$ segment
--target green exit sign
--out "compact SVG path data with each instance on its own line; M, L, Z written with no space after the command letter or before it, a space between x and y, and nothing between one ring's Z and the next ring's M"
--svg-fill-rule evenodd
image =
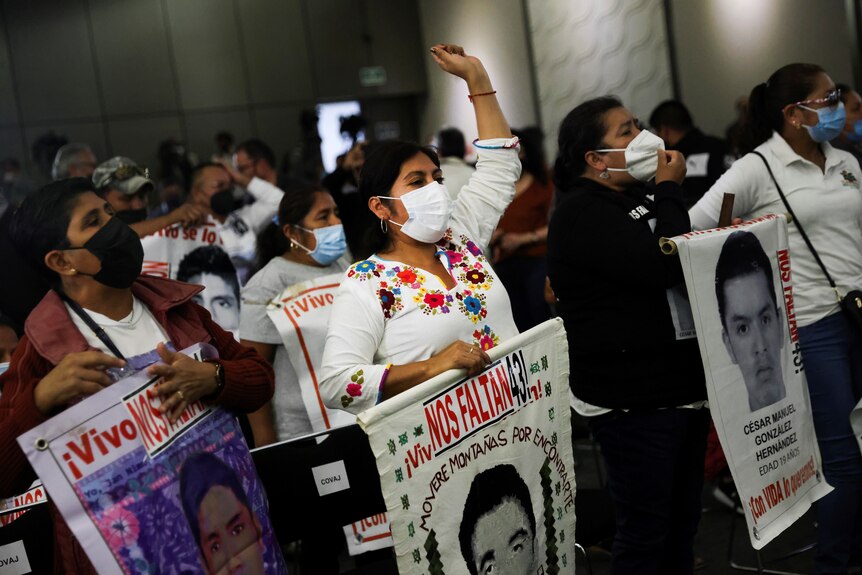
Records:
M368 67L363 67L359 69L360 83L363 87L386 85L387 78L385 68L381 66L370 66Z

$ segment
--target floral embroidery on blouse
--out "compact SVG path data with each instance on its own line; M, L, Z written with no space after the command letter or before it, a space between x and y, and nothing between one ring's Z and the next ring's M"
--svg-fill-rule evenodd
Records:
M484 256L482 250L471 240L466 236L462 234L460 237L461 242L470 253L479 260L483 260Z
M361 396L362 392L362 386L364 382L364 371L361 369L353 373L353 374L350 378L350 383L347 384L346 389L347 394L342 396L341 399L342 406L346 408L348 406L353 402L355 397Z
M426 277L415 269L406 265L403 269L399 266L395 266L384 273L395 286L405 286L414 289L419 289L426 281Z
M414 301L425 315L436 315L439 313L450 313L450 305L453 301L453 297L446 293L434 290L429 291L424 288L420 288L418 292L413 298Z
M477 323L480 319L484 319L487 315L487 311L485 301L485 295L476 293L468 289L465 289L456 295L458 302L458 306L461 312L470 319L473 323Z
M473 334L474 343L480 347L484 351L491 349L499 344L499 337L491 330L490 326L486 325L481 329L477 329Z
M398 287L390 287L387 282L380 282L380 286L377 293L385 318L389 319L393 317L397 312L402 310L403 306L401 298L401 289Z
M465 284L470 285L477 289L489 290L494 279L493 276L485 272L481 263L477 262L472 268L466 265L462 266L463 272L459 276L460 281Z
M449 262L450 266L454 267L455 266L462 265L464 259L462 254L458 251L447 249L442 251L445 255Z
M380 277L381 273L385 268L384 264L379 264L370 260L364 260L359 262L358 262L349 268L347 275L348 278L354 278L354 277L360 281L365 281L370 280L374 277Z

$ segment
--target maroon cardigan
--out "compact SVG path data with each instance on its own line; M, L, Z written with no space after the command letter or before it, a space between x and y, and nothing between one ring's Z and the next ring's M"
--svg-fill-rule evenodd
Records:
M92 349L74 324L63 302L55 292L50 291L25 321L25 334L19 343L7 372L0 377L0 499L12 496L25 490L36 476L15 438L48 419L35 405L34 392L36 385L68 354ZM147 307L165 331L176 349L180 350L200 342L211 343L218 351L225 375L225 386L213 403L240 412L251 412L263 406L272 396L274 388L273 368L254 349L240 345L231 335L216 324L205 309L190 300L204 288L161 278L140 276L132 287L133 294ZM84 552L57 511L53 509L55 525L54 573L95 573Z

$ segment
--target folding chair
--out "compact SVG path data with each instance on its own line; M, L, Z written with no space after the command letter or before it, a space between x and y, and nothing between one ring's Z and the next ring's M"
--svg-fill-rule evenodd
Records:
M379 513L386 511L375 460L366 435L356 424L321 433L314 434L252 450L252 457L267 494L270 506L270 516L277 538L282 545L311 536L322 530L333 530ZM349 488L322 496L312 470L323 465L338 462L343 463ZM380 565L373 571L357 569L357 572L390 573L389 566ZM319 444L316 438L326 435Z

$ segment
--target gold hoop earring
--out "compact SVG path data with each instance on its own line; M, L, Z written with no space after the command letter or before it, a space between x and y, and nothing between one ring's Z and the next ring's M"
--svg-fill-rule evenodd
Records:
M388 226L387 222L383 219L382 218L378 221L380 221L380 228L382 233L387 234L388 232Z

